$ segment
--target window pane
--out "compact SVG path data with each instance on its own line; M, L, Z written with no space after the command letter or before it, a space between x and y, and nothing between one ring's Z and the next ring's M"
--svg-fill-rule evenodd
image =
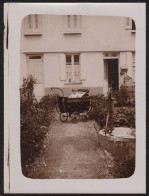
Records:
M79 55L74 55L74 64L79 64Z
M77 17L78 16L74 15L74 28L77 28Z
M69 29L71 25L70 24L70 15L67 15L67 26Z
M66 55L66 63L71 63L71 55Z
M35 15L35 29L38 29L38 15Z
M35 56L31 55L30 57L29 55L29 59L41 59L41 56Z
M32 29L32 25L31 16L30 14L28 17L28 25L29 29Z

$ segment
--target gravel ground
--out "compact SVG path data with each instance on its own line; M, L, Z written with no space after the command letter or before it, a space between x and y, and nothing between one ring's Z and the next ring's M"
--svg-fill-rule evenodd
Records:
M35 162L28 167L28 177L38 179L108 179L114 177L110 173L110 168L114 167L114 163L113 158L110 153L106 151L99 148L98 141L95 129L93 123L93 121L83 122L80 120L77 124L73 124L69 118L66 122L61 122L57 114L56 113L55 119L50 127L44 142L44 148L39 157L35 161Z

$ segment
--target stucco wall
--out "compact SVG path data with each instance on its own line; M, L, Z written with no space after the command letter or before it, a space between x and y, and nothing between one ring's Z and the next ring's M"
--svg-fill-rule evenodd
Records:
M86 62L84 70L86 72L85 77L82 81L82 82L83 83L79 84L74 85L77 87L101 87L103 84L103 60L102 53L86 53ZM59 57L60 53L47 53L45 54L44 55L44 87L46 88L54 86L55 87L68 87L75 86L70 84L65 84L65 81L61 81L60 78L60 74Z
M101 87L103 84L103 58L102 53L97 53L99 52L94 53L92 52L90 53L86 53L86 79L83 84L84 87L98 87L96 86Z
M22 22L21 39L21 53L24 52L68 52L73 51L71 52L78 51L113 51L118 50L116 51L135 50L135 34L130 31L132 30L126 30L126 18L122 17L102 16L81 16L81 34L64 34L64 23L63 16L55 15L42 15L42 35L31 36L27 35L24 36L24 22Z
M25 54L21 54L20 57L20 85L22 83L23 77L26 77L28 73L27 72L27 66L26 55Z
M59 72L59 53L55 54L57 53L48 53L44 54L44 86L45 88L54 86L54 87L58 86L60 87L64 84L62 83L64 82L60 81Z

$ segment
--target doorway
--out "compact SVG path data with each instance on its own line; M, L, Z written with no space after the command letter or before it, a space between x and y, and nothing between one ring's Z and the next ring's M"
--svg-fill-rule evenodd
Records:
M118 63L118 59L105 59L105 67L108 85L108 89L110 87L114 90L116 90L119 86L119 78Z

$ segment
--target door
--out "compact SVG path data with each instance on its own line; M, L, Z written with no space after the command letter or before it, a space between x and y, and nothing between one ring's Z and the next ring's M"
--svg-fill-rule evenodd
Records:
M113 90L116 90L119 86L119 76L118 72L119 74L118 69L118 59L109 59L107 60L108 68L108 87L112 87Z

